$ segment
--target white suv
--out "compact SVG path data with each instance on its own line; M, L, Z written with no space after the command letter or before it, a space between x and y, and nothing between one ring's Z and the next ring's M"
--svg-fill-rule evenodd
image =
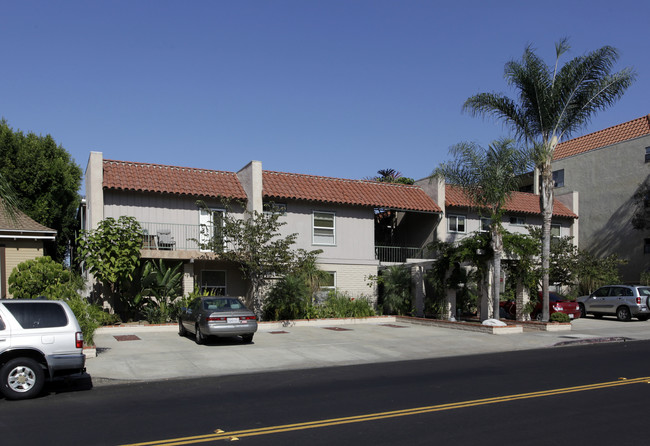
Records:
M50 379L57 376L84 372L85 358L83 351L83 338L79 324L66 302L40 299L32 300L17 300L0 300L0 391L7 399L23 399L35 397L42 391L45 379Z

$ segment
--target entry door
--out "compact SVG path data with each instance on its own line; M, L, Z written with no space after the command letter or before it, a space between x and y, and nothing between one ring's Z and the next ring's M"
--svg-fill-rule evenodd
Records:
M222 209L200 209L200 233L201 251L207 252L212 250L207 246L216 235L217 239L221 234L221 230L223 227L223 217L226 211Z

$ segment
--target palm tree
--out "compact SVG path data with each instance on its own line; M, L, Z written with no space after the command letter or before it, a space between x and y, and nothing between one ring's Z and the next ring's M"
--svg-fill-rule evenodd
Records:
M0 212L3 212L7 218L11 221L15 221L17 216L16 209L17 211L17 205L14 191L9 183L1 173L0 176Z
M517 148L514 141L510 139L501 139L494 142L486 149L474 143L461 143L454 146L450 149L450 153L454 158L453 162L441 164L433 173L431 177L442 177L447 182L461 187L479 212L488 214L490 221L490 241L493 252L493 317L498 319L499 311L499 303L501 264L503 253L503 234L504 230L501 223L506 204L512 192L518 189L520 182L520 176L530 169L530 159L526 152ZM481 319L487 319L486 315L481 315Z
M548 293L549 285L550 232L553 209L553 182L551 165L557 144L585 126L596 112L613 105L633 82L635 74L629 67L612 74L612 69L619 56L615 48L606 46L569 61L558 70L559 59L570 48L566 38L556 43L556 59L554 67L547 65L530 46L526 48L521 61L513 60L505 65L504 75L509 85L513 86L518 94L517 100L495 93L482 93L469 97L462 108L474 115L490 116L503 122L513 130L517 138L527 144L536 167L541 173L540 203L543 215L542 235L543 301L543 321L549 321Z

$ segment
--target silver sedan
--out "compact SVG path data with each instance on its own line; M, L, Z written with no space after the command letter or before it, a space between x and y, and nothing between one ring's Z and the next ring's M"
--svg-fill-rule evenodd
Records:
M238 298L225 296L203 296L191 301L187 308L183 309L179 318L179 333L182 337L188 333L193 333L197 344L203 344L209 336L240 336L245 343L251 343L254 334L257 330L257 320L255 314L244 306Z

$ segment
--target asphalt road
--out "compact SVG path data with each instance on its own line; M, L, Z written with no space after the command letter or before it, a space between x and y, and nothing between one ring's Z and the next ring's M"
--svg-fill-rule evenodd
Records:
M570 444L611 445L636 445L645 443L645 421L650 393L650 341L634 341L481 355L302 370L106 386L87 390L88 381L53 383L44 397L25 401L0 401L0 442L3 446L56 445L193 444L216 444L235 439L250 445L327 445L464 444L501 445L505 442L528 445Z

